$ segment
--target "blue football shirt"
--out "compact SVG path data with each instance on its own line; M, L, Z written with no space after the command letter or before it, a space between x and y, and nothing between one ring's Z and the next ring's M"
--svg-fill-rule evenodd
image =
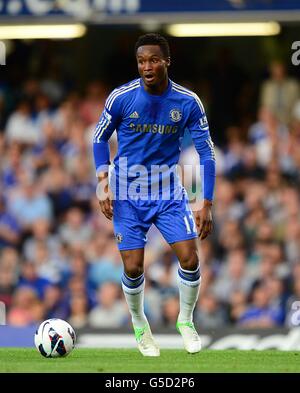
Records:
M118 151L113 165L112 178L116 181L118 193L119 186L126 182L125 186L127 191L137 180L140 188L139 195L149 191L149 187L159 180L163 184L163 179L171 175L172 180L171 185L172 191L181 187L176 171L181 149L181 143L185 129L189 130L200 157L200 164L207 164L208 171L205 178L212 180L203 180L208 184L205 198L212 199L215 170L215 155L204 108L198 96L194 93L169 79L168 87L162 95L151 95L145 90L142 79L136 79L114 90L107 99L102 113L94 133L94 156L97 173L101 171L106 171L110 163L109 158L108 141L113 132L117 131Z

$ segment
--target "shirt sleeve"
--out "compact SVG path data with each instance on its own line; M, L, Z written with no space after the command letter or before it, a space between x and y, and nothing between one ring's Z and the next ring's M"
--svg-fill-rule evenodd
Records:
M104 109L96 126L94 133L93 144L93 148L94 160L96 171L96 175L102 171L107 172L110 161L110 154L108 141L111 136L117 127L121 119L121 115L120 104L113 92L112 92L106 101Z
M202 102L196 94L194 94L194 98L191 105L190 114L187 125L194 143L196 149L200 157L201 173L201 177L204 193L204 198L211 201L213 200L216 172L216 167L214 145L211 139L208 122Z

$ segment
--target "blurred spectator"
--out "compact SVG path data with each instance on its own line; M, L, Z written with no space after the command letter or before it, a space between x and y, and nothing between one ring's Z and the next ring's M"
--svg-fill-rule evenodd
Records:
M95 192L96 186L95 182L93 182L90 175L92 171L89 161L83 161L78 158L74 165L75 169L73 176L73 180L72 185L70 188L71 193L73 202L74 203L85 212L90 212L90 201L91 195Z
M179 301L177 296L170 296L172 297L167 297L163 300L162 309L162 322L163 326L168 327L174 327L176 324L179 312Z
M59 103L62 99L64 95L65 91L64 86L60 77L61 73L59 63L56 57L52 56L51 55L51 59L45 71L46 75L41 82L41 88L42 92L48 96L51 100L51 102L55 104Z
M154 286L159 289L162 295L174 294L174 292L177 292L177 281L178 261L171 249L166 249L162 254L159 261L153 263L148 269L148 276Z
M120 255L115 243L114 239L109 238L106 242L106 245L100 249L99 245L99 241L96 241L98 246L97 249L98 253L94 257L91 264L89 272L89 280L95 289L100 286L106 282L113 282L119 285L123 271L123 266Z
M66 283L66 289L64 295L64 302L65 300L69 306L70 303L70 299L78 295L79 296L83 296L87 297L88 305L89 310L96 302L95 296L96 298L94 291L91 291L90 287L88 285L86 278L76 274L72 276L71 276L67 282Z
M6 209L6 204L4 199L0 194L0 251L3 247L10 246L17 246L20 240L20 236L21 232L17 221L13 215L9 213Z
M89 318L89 324L93 327L100 328L116 328L127 325L128 320L128 312L125 303L123 299L121 301L121 293L120 286L113 282L107 282L98 288L97 295L97 300L98 304L90 311Z
M242 232L242 228L239 225L238 220L228 219L223 225L220 230L219 241L219 246L222 254L226 253L226 254L236 249L245 247L244 241L244 237Z
M0 301L4 303L6 307L10 307L12 302L13 297L16 286L16 275L14 270L5 269L0 264Z
M297 80L290 78L287 74L285 65L277 60L271 63L269 67L270 77L262 84L260 100L262 105L271 110L272 112L277 114L281 121L288 124L291 118L292 110L299 96L299 84Z
M80 106L80 114L83 120L89 125L97 122L99 118L99 114L102 112L107 95L106 89L102 81L93 81L87 86L86 91L86 95L83 101Z
M32 227L32 233L30 237L26 240L24 244L23 249L24 254L27 259L31 259L35 258L37 245L42 242L47 245L47 247L52 257L57 256L59 252L60 240L58 236L51 233L50 228L51 230L51 225L49 221L44 219L39 219L34 221Z
M18 182L18 174L21 170L23 164L22 161L22 152L19 144L12 144L8 146L6 154L3 154L3 157L1 161L1 182L6 189L12 188L16 186Z
M300 140L300 100L299 100L295 109L297 108L297 111L290 127L290 131L289 138L285 143L286 147L286 171L290 177L290 178L295 179L297 184L299 184L300 176L299 177L300 160L298 152L299 152Z
M228 313L229 313L228 317L230 322L235 325L240 318L245 312L246 310L248 301L246 293L241 290L237 289L232 292L230 297L229 300L229 308Z
M92 264L99 262L103 256L105 256L106 253L108 248L108 243L109 241L109 245L113 245L115 243L111 243L111 239L109 235L104 231L98 232L97 233L96 230L94 234L89 242L89 246L85 251L85 255L86 257L90 262ZM99 236L99 233L101 233L101 236Z
M227 318L226 313L224 309L217 299L211 292L203 293L202 294L199 299L197 305L195 312L195 323L201 328L206 329L212 329L221 328L227 324Z
M145 290L146 296L144 300L145 304L145 313L149 322L154 325L161 325L162 321L162 317L161 312L163 299L161 294L158 288L153 287L150 280L146 278L145 283Z
M79 244L83 245L91 238L92 232L90 227L84 224L84 216L82 211L78 208L73 207L67 211L66 215L66 219L60 228L60 236L63 242L69 245L74 245Z
M61 276L66 269L66 266L63 265L61 261L54 256L51 256L49 247L44 241L39 241L36 245L32 260L36 267L39 277L44 278L52 283L59 283L61 279Z
M16 291L13 297L12 305L8 311L7 320L8 324L21 327L26 326L34 325L42 321L44 317L43 304L39 299L37 294L34 289L27 286L20 286Z
M28 101L24 100L19 103L19 104L15 112L11 114L8 120L5 131L8 141L12 143L17 142L27 144L34 144L39 142L42 136L39 129L35 126L32 120L31 115L31 110Z
M44 294L44 298L43 300L45 308L45 318L48 319L53 318L57 318L65 320L68 318L68 309L66 300L64 299L64 295L62 289L57 285L48 285L45 289Z
M284 323L285 317L286 305L287 297L284 280L283 280L278 277L274 276L265 281L266 286L270 294L270 303L271 307L277 310L278 314L277 319L278 317L278 321L281 325Z
M85 327L87 325L88 319L88 300L86 295L84 294L75 294L70 297L69 301L70 305L70 314L68 318L68 322L76 329Z
M234 220L238 219L242 216L243 212L243 206L237 198L236 191L233 184L229 181L222 177L218 179L218 187L216 187L215 204L214 209L216 225L215 226L217 233L222 228L222 224L226 222L231 219Z
M244 313L241 314L237 322L239 326L247 328L265 328L279 326L282 324L282 310L277 306L273 306L271 303L271 298L270 293L268 289L265 285L259 285L253 290L253 294L252 296L253 300L252 305L247 308Z
M20 256L16 248L10 247L6 247L1 250L0 257L0 265L5 269L9 270L14 271L16 275L20 272L19 271Z
M44 298L44 294L47 286L51 284L51 282L45 278L40 277L38 274L37 268L33 262L29 261L24 261L21 266L20 279L19 277L18 287L22 287L25 286L32 289L37 295L39 299L43 299Z
M265 172L263 168L260 164L257 157L255 147L251 145L245 145L243 150L243 154L241 162L241 166L239 171L236 175L239 179L241 181L249 179L263 180Z
M42 323L45 319L45 305L42 300L38 300L33 303L31 307L31 316L32 320L31 324L37 326Z
M239 290L243 291L244 293L248 294L251 288L253 278L250 271L247 268L247 263L245 251L242 249L237 249L229 252L227 262L220 271L218 276L215 282L212 287L213 292L218 300L225 302L231 296L234 291Z
M216 257L216 252L215 247L213 243L210 239L206 238L205 240L201 242L201 247L199 247L200 261L201 282L200 291L200 298L202 295L202 293L206 293L211 286L213 282L219 271L221 262Z
M254 145L256 152L258 164L263 168L267 167L275 156L281 153L281 157L278 157L279 161L282 165L283 155L286 154L285 149L286 143L284 143L288 137L288 128L286 124L279 121L278 114L277 112L273 112L269 109L265 107L260 107L258 114L258 121L249 128L249 140Z
M14 195L13 199L9 201L9 205L8 207L11 213L18 221L24 230L31 230L33 223L39 219L52 220L52 208L51 203L48 197L43 192L39 190L37 183L30 179L26 179L24 184L20 186L19 192Z
M69 175L63 171L63 170L60 166L59 168L51 166L43 176L42 180L44 184L47 191L47 194L51 201L53 208L54 215L59 219L69 209L73 202L70 188L71 184L71 179Z
M232 126L226 130L227 140L227 144L225 148L224 161L223 166L224 164L224 174L228 177L232 178L237 176L242 168L243 158L245 146L245 141L243 140L243 136L241 130L237 127Z
M78 160L86 161L86 156L88 153L88 151L85 139L86 127L84 123L80 119L76 119L78 120L72 122L70 126L68 138L61 148L61 153L64 159L64 163L66 168L69 173L76 173L76 167Z

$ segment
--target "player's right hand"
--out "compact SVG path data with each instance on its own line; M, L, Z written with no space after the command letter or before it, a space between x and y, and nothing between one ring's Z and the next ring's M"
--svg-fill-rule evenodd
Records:
M113 194L108 184L105 180L102 180L102 181L98 183L97 191L97 195L99 202L100 207L102 212L105 216L107 219L111 220L113 216Z
M110 220L112 219L113 215L113 204L112 195L109 194L105 199L101 200L99 200L99 204L102 212L105 216L107 218Z
M101 208L102 213L106 216L105 217L111 220L113 216L113 209L112 200L111 200L108 198L103 201L99 201L99 204Z

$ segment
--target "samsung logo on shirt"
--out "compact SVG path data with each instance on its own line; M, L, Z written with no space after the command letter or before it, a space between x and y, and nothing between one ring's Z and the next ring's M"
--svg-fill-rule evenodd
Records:
M171 125L151 124L137 124L131 123L130 126L131 129L136 132L147 133L151 133L156 134L154 133L165 134L173 134L177 132L178 130L178 126Z

